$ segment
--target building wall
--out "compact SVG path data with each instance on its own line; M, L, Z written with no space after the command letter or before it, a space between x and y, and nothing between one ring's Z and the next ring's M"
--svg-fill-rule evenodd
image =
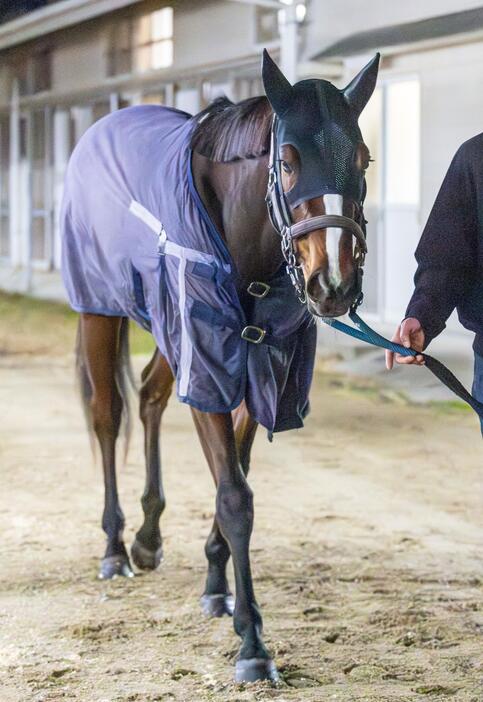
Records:
M220 64L249 56L254 53L254 8L248 5L228 2L189 4L185 7L180 3L174 5L174 61L170 68L159 72L159 77L169 79L172 73L192 69L194 78L201 67ZM59 36L53 38L54 52L53 90L67 92L73 89L91 88L106 83L106 59L108 48L108 33L113 24L125 17L139 15L160 7L160 3L147 2L137 4L128 10L102 17L82 27L66 30Z
M55 92L67 93L73 90L88 89L103 82L106 77L106 66L105 21L96 26L82 27L74 31L70 30L63 35L57 35L53 40L54 49L53 54L53 64L52 87Z
M241 57L247 56L253 53L255 40L254 23L254 16L255 8L241 3L226 2L206 6L202 3L186 12L175 13L175 68L181 69L228 61Z
M311 56L344 37L354 33L395 24L421 20L436 16L480 7L482 3L478 0L405 0L401 2L394 0L344 0L338 3L331 0L312 0L309 4L308 19L310 23L310 29L307 39L307 56Z
M419 57L412 55L401 57L395 63L395 71L416 71L420 74L422 103L421 108L422 122L421 126L422 172L421 184L422 192L421 217L426 220L451 159L460 144L471 137L483 131L483 92L476 87L483 84L483 42L461 45L421 53Z
M230 2L183 3L178 1L162 3L152 0L147 0L124 10L101 17L77 27L70 27L41 40L53 48L53 63L52 92L65 93L90 89L109 84L107 69L108 33L113 24L129 16L137 16L166 5L174 6L174 61L171 67L156 72L160 79L169 81L172 74L192 69L194 79L201 67L218 66L222 69L226 63L253 56L255 52L255 8L249 5ZM36 42L8 52L5 59L7 65L14 67L32 50ZM8 79L8 70L4 65L0 70L0 104L9 103ZM140 84L148 76L139 74L137 79Z
M415 80L419 82L419 158L412 168L398 173L399 179L409 178L420 181L416 226L404 231L403 219L407 214L407 208L402 208L399 216L390 227L384 225L384 210L380 191L368 210L370 253L368 257L366 283L374 289L379 285L378 304L378 316L388 322L392 322L403 316L412 289L411 280L415 268L414 251L452 158L461 143L482 131L483 95L477 88L483 78L483 40L421 51L410 50L406 53L383 58L378 83L380 88L398 81ZM381 169L386 154L382 153L380 140L383 127L380 121L367 137L372 151L378 151L373 169ZM367 56L347 58L340 85L346 84L367 61ZM448 325L453 331L462 330L454 314ZM380 95L376 94L367 110L371 111ZM392 298L389 312L385 304L385 298Z
M109 29L119 18L161 7L157 0L146 0L127 9L66 30L50 37L54 48L52 95L36 96L37 105L45 100L50 106L54 142L50 178L53 185L53 211L57 213L61 196L63 176L71 145L67 143L71 131L77 139L93 118L92 102L101 99L100 111L109 109L109 99L135 101L145 99L159 99L187 110L198 110L203 81L213 82L209 90L231 92L236 78L238 89L229 96L239 98L260 93L259 72L259 48L255 40L255 8L246 4L230 2L201 2L173 0L175 49L173 67L156 72L151 86L144 85L146 76L131 76L123 87L123 77L107 78L106 70ZM380 82L413 77L420 81L420 196L418 206L418 236L426 220L452 156L460 143L481 130L483 61L483 42L467 42L456 46L420 51L414 49L403 54L383 58ZM365 29L476 7L481 3L468 0L408 0L404 3L352 0L336 3L325 0L309 0L306 26L302 32L302 59L347 34ZM371 227L365 286L380 319L384 319L384 294L380 283L381 273L388 262L380 255L384 248L382 237L396 237L394 231L381 231L377 202L370 202L367 211ZM28 219L23 195L26 191L27 165L24 159L11 169L12 197L11 225L14 238L12 249L14 264L26 265L28 257L27 235ZM0 105L9 103L8 60L15 64L34 44L8 53L5 62L0 61ZM401 241L406 261L403 275L408 289L414 268L413 253L415 246L414 237ZM346 84L368 57L354 57L341 64L339 86ZM394 296L400 306L385 320L391 322L402 315L407 301L396 289ZM58 231L53 246L52 264L59 264ZM377 161L384 159L382 144L371 146ZM372 137L376 141L381 135L377 124ZM5 268L0 271L0 287L5 279ZM24 288L24 276L14 275Z

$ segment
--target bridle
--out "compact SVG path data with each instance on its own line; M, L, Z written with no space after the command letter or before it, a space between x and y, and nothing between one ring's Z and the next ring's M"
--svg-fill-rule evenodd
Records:
M282 253L286 263L286 269L301 303L306 304L305 283L301 267L298 262L294 244L295 240L315 230L336 227L350 232L356 238L355 257L357 267L356 294L355 307L362 301L362 277L365 258L367 251L365 221L363 210L363 197L360 202L354 202L356 214L356 220L342 215L322 215L308 218L296 223L293 222L290 210L283 190L280 166L281 161L278 157L277 130L277 116L274 115L271 129L268 184L266 198L267 208L272 225L280 236Z

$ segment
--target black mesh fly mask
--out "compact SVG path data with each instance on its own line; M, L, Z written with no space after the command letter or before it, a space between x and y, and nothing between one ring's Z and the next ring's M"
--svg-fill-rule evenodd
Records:
M316 230L335 226L351 233L355 239L354 254L357 268L356 299L361 297L362 271L367 250L363 206L366 189L364 175L355 165L356 148L364 141L357 123L361 99L364 106L372 93L377 75L377 56L343 92L328 82L317 79L301 81L292 87L265 51L263 63L263 74L265 89L274 111L271 138L267 203L272 224L281 237L282 249L287 265L287 269L301 301L305 303L305 287L302 272L298 265L293 240ZM293 223L291 210L302 203L327 194L337 194L354 203L355 219L340 215L321 215ZM284 145L292 145L298 151L300 168L295 185L287 192L283 191L279 148Z

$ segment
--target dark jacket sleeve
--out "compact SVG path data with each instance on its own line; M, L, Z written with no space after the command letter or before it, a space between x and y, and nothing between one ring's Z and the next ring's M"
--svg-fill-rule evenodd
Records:
M415 253L418 265L414 280L415 289L406 312L406 317L414 317L419 320L425 333L425 346L445 328L446 321L465 293L467 284L471 281L476 264L478 222L475 192L469 160L465 155L466 145L462 145L456 154L449 168L435 202Z

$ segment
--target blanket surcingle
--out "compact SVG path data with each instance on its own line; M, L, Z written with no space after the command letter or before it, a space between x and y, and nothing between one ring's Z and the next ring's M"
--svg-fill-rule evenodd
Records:
M106 116L87 130L74 150L67 171L61 217L63 278L72 308L78 312L129 317L150 331L175 375L179 399L205 412L229 412L245 398L250 415L271 433L302 426L309 407L308 398L315 356L316 328L306 308L298 302L288 275L282 269L270 283L270 291L265 298L253 298L249 320L236 291L236 269L223 239L214 226L196 190L191 170L190 136L196 122L190 115L173 109L147 105L123 109ZM241 332L248 323L268 331L265 339L259 346L242 339Z

